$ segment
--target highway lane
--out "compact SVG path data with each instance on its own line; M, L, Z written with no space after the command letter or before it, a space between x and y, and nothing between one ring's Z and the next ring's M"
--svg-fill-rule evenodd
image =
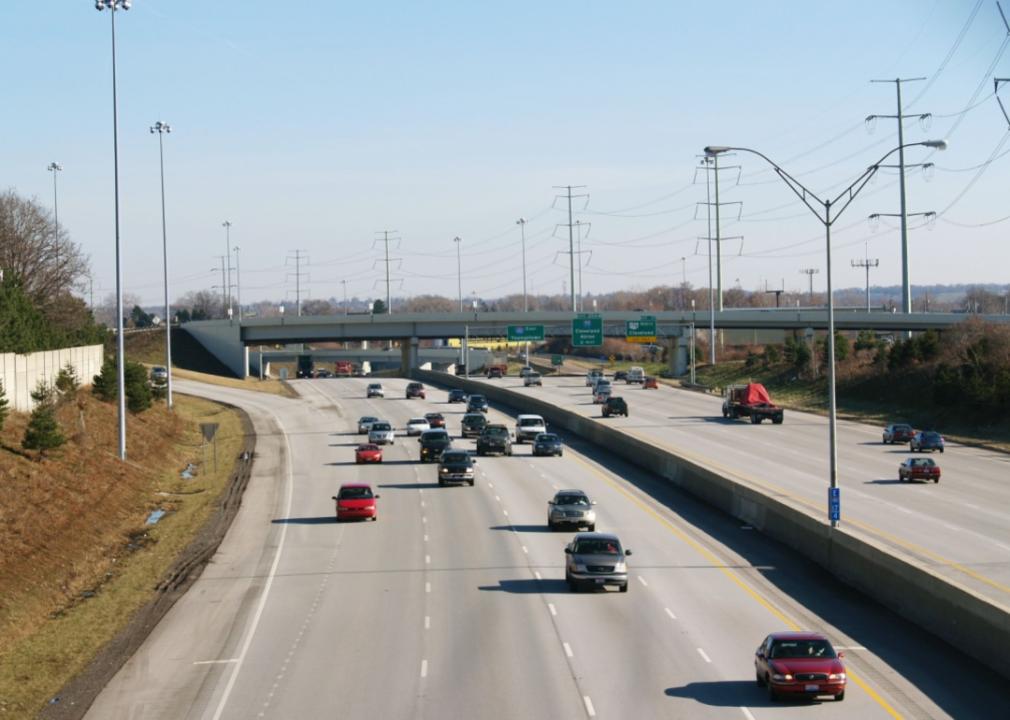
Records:
M1010 470L1010 455L949 442L945 454L933 453L944 474L939 485L897 482L897 466L909 453L906 446L882 445L881 428L842 420L838 423L839 484L842 489L842 521L914 556L942 574L1006 605L1010 605L1010 486L1004 480ZM630 418L615 417L600 421L732 476L752 483L826 517L827 455L827 418L805 413L787 411L784 426L722 419L720 398L667 387L645 391L640 386L617 383L614 391L628 399ZM520 379L514 378L486 381L526 393L530 393L585 416L601 415L581 377L547 378L542 388L523 388Z
M623 717L775 718L786 712L804 717L984 717L996 701L1000 684L963 657L950 667L950 652L871 603L851 595L789 553L591 447L569 448L564 458L530 458L524 445L510 458L481 458L476 488L434 486L435 466L416 463L417 443L403 437L387 450L383 466L353 466L354 426L358 415L375 414L402 428L407 418L436 408L445 413L456 436L462 407L447 405L436 390L427 402L402 399L403 380L384 380L391 397L366 401L362 379L297 381L300 401L190 383L181 388L248 407L261 431L254 481L235 525L212 564L100 698L88 717L203 718L374 717L528 717L532 718ZM796 625L824 630L848 651L853 680L844 703L773 706L754 685L751 654L764 633ZM546 502L557 487L582 486L599 501L598 529L615 530L634 551L630 592L569 593L563 584L563 546L571 534L545 532ZM379 522L334 524L330 497L341 482L369 480L381 494Z

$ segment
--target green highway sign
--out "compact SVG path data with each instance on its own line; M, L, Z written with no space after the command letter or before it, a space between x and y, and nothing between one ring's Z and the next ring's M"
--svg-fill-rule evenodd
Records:
M561 366L563 363L563 359L564 359L562 355L552 355L551 362L552 366Z
M545 338L543 325L509 325L507 328L507 341L543 341Z
M626 338L627 342L648 344L655 343L657 338L656 321L655 316L644 315L638 320L626 321Z
M572 320L572 345L576 347L599 346L603 344L603 328L601 316L597 315L581 314Z

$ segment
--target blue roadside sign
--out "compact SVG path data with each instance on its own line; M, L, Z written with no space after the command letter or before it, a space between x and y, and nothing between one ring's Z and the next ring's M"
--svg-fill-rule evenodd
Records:
M840 488L836 487L829 487L829 492L828 496L829 504L829 518L831 522L836 522L840 521Z

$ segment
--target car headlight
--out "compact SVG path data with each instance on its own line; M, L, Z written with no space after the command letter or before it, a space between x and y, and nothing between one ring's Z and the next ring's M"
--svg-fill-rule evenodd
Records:
M842 673L832 673L828 675L828 680L841 681L846 681L846 675L843 671Z
M773 673L771 677L776 681L791 681L794 677L790 674L786 673L788 674Z
M618 562L615 566L615 572L620 573L626 573L627 571L626 562Z
M447 474L449 471L449 469L445 467L441 467L443 468L440 468L439 472L443 474Z

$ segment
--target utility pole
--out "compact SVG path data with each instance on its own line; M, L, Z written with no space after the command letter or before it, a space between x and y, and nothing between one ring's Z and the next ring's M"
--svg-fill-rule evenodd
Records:
M586 198L588 203L589 193L573 195L573 189L581 189L587 187L583 185L577 186L569 186L554 186L555 189L562 189L567 191L565 195L556 196L555 203L559 197L567 197L568 223L562 225L568 226L569 236L570 276L571 300L572 313L577 311L575 274L575 264L574 230L575 224L573 221L572 202L573 198Z
M222 311L225 317L227 317L227 296L226 273L225 266L226 260L226 256L215 256L221 260L221 266L222 282L221 286L222 292Z
M462 240L458 235L452 239L457 248L457 260L458 282L459 313L463 313L463 306L461 286L461 246Z
M344 314L347 315L348 313L347 287L347 283L346 279L342 279L341 281L343 292L343 298Z
M587 228L586 237L591 230L591 223L585 223L580 220L576 220L575 224L578 230L577 235L577 249L575 254L578 256L578 287L577 294L578 300L576 309L580 312L585 312L582 282L582 269L583 265L582 258L583 252L581 248L582 232L583 227ZM587 251L591 260L592 251Z
M286 263L293 259L295 264L295 272L287 275L294 274L296 287L295 291L296 295L296 309L298 318L302 315L301 296L301 277L309 274L300 270L303 261L308 262L308 258L302 250L297 249L290 252L286 259Z
M527 221L524 217L520 217L515 223L521 227L522 253L523 287L523 311L528 313L527 285L526 270L525 232L525 226Z
M383 236L373 241L373 249L376 243L382 242L384 247L384 259L376 262L384 262L385 266L386 309L386 314L391 314L390 275L390 261L399 262L401 258L389 258L389 245L390 241L399 242L400 238L394 236L397 231L384 230L376 233ZM392 232L394 237L389 237Z
M236 281L235 285L236 289L236 298L238 309L238 318L241 323L243 316L242 312L241 291L240 266L240 247L236 245L233 249L235 254L235 263Z
M225 254L227 270L226 275L225 290L226 294L225 305L225 310L229 319L232 317L233 311L231 300L231 278L230 280L231 260L230 227L232 223L226 219L222 224L226 231L226 250Z
M909 272L907 227L907 210L904 151L904 129L903 124L905 117L902 106L901 95L902 84L907 82L924 81L926 77L898 78L891 80L871 80L872 83L894 82L896 88L897 106L897 115L871 115L867 117L867 123L879 118L896 119L898 127L898 166L880 166L895 168L899 169L900 214L902 267L902 311L907 314L912 311ZM919 114L918 118L923 121L931 117L930 113ZM874 219L883 215L895 215L878 213L870 216ZM935 213L914 213L914 215L931 215Z
M865 268L866 279L865 290L866 308L867 312L871 312L870 289L870 268L878 267L879 263L879 259L870 259L868 256L868 243L867 245L864 259L851 260L851 266L856 267Z
M809 291L808 300L811 306L813 306L813 276L819 273L819 268L807 268L800 270L800 273L808 275L809 287Z

